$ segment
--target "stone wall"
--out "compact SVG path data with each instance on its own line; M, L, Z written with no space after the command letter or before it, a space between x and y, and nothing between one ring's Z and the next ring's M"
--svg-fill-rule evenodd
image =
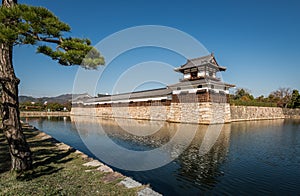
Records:
M230 122L230 107L228 103L215 103L208 102L204 103L172 103L167 118L169 122L180 122L187 123L208 124L225 123Z
M285 118L285 116L282 108L274 107L266 107L246 106L232 106L230 107L231 115L231 121L236 121L255 120L275 119L278 119Z
M72 115L85 116L96 116L96 108L86 107L72 107L70 114Z
M173 103L165 105L160 104L129 107L119 106L90 108L86 107L72 107L71 115L95 116L99 117L116 118L142 119L149 120L158 120L172 122L193 123L202 124L219 123L230 122L230 107L228 103L212 103L209 102L205 103Z
M124 107L119 107L115 106L111 107L103 107L91 108L73 107L71 111L71 115L92 116L102 117L113 118L127 118L136 119L157 120L162 120L166 119L169 112L170 107L161 105L162 106L146 106Z
M54 116L70 116L70 112L46 112L30 111L21 111L20 114L21 117L39 117Z
M226 123L231 121L229 100L227 95L223 93L217 93L203 89L198 91L195 93L182 92L179 94L172 94L172 99L160 100L152 100L136 102L120 103L106 103L86 106L80 105L76 105L72 108L71 115L80 115L113 118L126 118L131 119L156 120L174 122L204 124L209 124Z
M300 109L291 109L285 108L284 107L283 112L286 118L289 118L300 119Z
M236 121L259 120L275 119L292 118L296 118L300 119L300 109L284 109L276 107L267 107L245 106L231 106L227 103L215 103L208 102L204 103L173 103L165 105L148 105L124 107L125 106L99 107L95 108L87 107L73 107L70 115L93 116L112 118L125 118L147 120L159 120L171 122L193 123L204 124L227 123ZM36 112L35 115L39 117L41 113ZM34 116L32 112L29 116ZM46 113L42 115L48 115Z

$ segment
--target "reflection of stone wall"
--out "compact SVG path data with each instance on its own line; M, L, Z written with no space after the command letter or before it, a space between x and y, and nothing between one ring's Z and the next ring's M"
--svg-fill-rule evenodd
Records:
M232 106L230 107L231 113L231 121L232 121L254 120L273 119L275 119L285 118L282 108L274 107L264 107L246 106Z
M70 116L70 112L49 112L33 111L21 111L20 114L21 117L40 117L55 116Z
M125 140L129 140L141 143L152 146L160 146L168 142L174 135L178 129L179 123L170 124L166 122L160 121L137 120L133 119L113 119L109 118L105 119L100 117L78 116L71 116L71 122L76 123L77 130L83 135L92 133L93 132L100 133L99 130L101 130L107 134L105 135ZM192 126L198 126L197 124ZM186 139L185 138L180 139Z
M195 123L205 124L216 123L230 122L230 107L228 103L212 103L208 102L206 103L171 103L171 105L158 105L146 106L124 107L119 107L115 106L111 107L84 108L80 107L73 107L71 113L73 115L80 115L95 116L111 118L128 118L137 119L156 120L160 120L172 122Z
M261 132L263 129L273 127L283 127L285 122L285 119L278 119L276 120L269 120L251 121L237 122L231 123L231 130L237 130L239 131L232 131L231 134L231 135L235 135L244 134L245 131L248 131L252 133L259 132Z

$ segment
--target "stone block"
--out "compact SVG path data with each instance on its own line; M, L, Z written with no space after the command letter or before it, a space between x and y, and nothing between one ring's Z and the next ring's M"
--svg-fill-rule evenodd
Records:
M83 164L83 166L92 167L96 167L103 166L103 164L97 160L93 160L89 162Z
M120 182L120 184L121 184L128 188L134 188L142 186L142 184L132 179L133 178L126 177L125 179Z

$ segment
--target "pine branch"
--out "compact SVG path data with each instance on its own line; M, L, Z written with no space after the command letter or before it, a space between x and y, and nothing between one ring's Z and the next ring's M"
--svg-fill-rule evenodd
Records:
M48 10L44 8L24 5L16 5L10 8L0 7L0 42L8 43L13 45L20 44L28 44L35 45L38 43L43 43L43 46L38 46L37 51L39 53L45 54L62 65L68 66L73 65L79 65L88 69L96 69L98 65L104 65L104 60L99 51L90 45L91 43L89 39L69 38L63 38L62 33L70 31L70 27L66 24L62 22L53 14ZM47 46L48 42L50 44L55 44L56 46L51 45L51 47Z

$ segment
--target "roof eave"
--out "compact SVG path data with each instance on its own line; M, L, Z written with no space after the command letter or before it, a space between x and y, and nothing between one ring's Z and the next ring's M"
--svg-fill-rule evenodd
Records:
M218 66L220 71L226 71L227 68L222 66Z
M236 87L236 85L232 84L224 83L225 85L231 88Z

